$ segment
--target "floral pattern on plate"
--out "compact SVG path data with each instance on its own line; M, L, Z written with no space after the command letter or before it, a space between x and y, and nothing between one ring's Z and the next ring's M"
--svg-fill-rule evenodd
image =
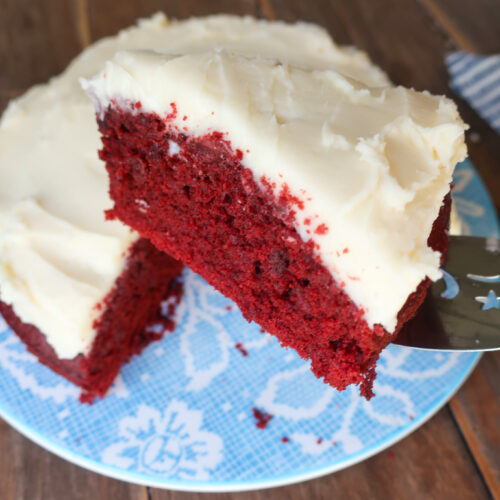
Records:
M375 387L376 397L369 402L360 397L355 386L339 392L317 380L309 370L308 364L291 351L280 347L276 339L243 319L236 306L191 271L185 271L185 297L177 311L177 326L175 331L147 348L123 368L107 397L89 406L78 402L79 390L37 362L0 317L0 414L15 427L39 444L74 462L104 474L130 481L165 488L198 491L222 491L252 489L291 483L337 470L370 456L405 436L437 411L461 384L479 358L478 354L426 352L391 345L381 355ZM453 195L466 233L487 236L498 235L497 218L485 189L470 163L465 162L457 168Z

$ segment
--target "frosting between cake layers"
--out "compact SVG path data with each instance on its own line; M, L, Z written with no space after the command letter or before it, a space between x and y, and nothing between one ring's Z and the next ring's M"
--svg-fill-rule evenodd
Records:
M449 190L454 165L465 157L464 126L453 103L449 99L398 87L371 88L333 69L298 68L271 60L238 56L223 50L209 50L204 53L175 56L142 51L118 53L97 76L81 83L102 115L110 104L138 113L131 104L141 102L140 112L153 112L164 117L172 113L174 102L177 110L172 123L191 134L204 135L212 131L223 132L234 148L243 151L243 164L252 171L257 182L263 177L275 185L276 195L287 185L292 194L303 201L304 207L296 210L295 227L303 240L314 239L322 261L364 314L369 325L380 324L390 332L396 328L397 315L407 298L424 278L438 279L440 255L427 246L427 239L444 197Z
M372 86L384 86L389 82L382 71L370 63L365 54L354 49L337 47L324 29L307 24L290 25L229 16L215 16L170 23L161 13L113 37L101 40L88 48L70 64L66 71L46 84L36 86L9 105L0 123L0 299L11 305L21 319L38 327L61 358L70 358L88 351L95 336L93 322L101 313L95 307L107 294L118 276L124 271L128 247L139 237L117 222L105 222L103 211L112 206L107 193L108 185L106 173L97 155L100 144L93 106L78 84L78 77L91 77L120 49L146 48L176 54L205 52L208 48L224 47L231 52L289 62L306 69L334 67Z

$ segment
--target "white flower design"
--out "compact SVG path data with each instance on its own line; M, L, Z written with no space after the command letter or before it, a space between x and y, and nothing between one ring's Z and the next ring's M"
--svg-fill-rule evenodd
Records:
M223 441L217 434L202 429L202 411L190 410L184 402L173 400L163 412L145 405L140 405L135 416L127 416L120 421L118 434L121 440L106 447L101 457L104 462L125 469L133 469L157 475L172 475L183 478L206 480L222 459Z
M232 322L233 328L227 328L228 322L225 317L237 308L193 272L188 270L184 276L184 294L183 299L177 310L177 321L180 332L180 348L184 363L185 374L190 380L186 387L186 391L197 391L207 388L216 377L227 369L231 354L238 355L234 347L236 342L240 342L241 338L232 338L230 333L240 335L249 330L245 321L242 332L233 326L237 323ZM245 350L255 350L265 348L272 338L266 334L244 341Z
M344 453L349 454L354 453L362 449L363 445L360 439L353 433L352 428L361 399L357 392L357 388L351 386L345 391L349 394L345 402L346 403L342 410L343 417L339 428L330 435L323 439L319 439L314 433L294 432L291 436L292 441L299 445L303 454L312 456L319 455L330 449L333 444L341 446Z
M112 385L105 396L109 397L113 395L118 398L127 398L130 396L130 392L128 388L122 375L118 373Z
M217 292L191 271L187 271L184 276L184 294L183 299L177 310L178 317L183 319L181 328L180 349L184 360L185 374L191 379L185 390L197 391L206 388L215 377L226 369L229 362L229 351L230 339L228 333L218 318L225 313L224 309L212 305L209 296ZM203 347L203 343L199 339L200 332L206 335L209 331L213 349L210 356L202 350L200 353L200 346Z
M17 382L22 390L28 390L35 396L43 400L52 399L55 403L60 404L69 399L77 399L80 391L78 387L63 379L49 370L50 369L41 365L36 357L27 351L25 346L11 330L7 330L0 337L0 366L9 373ZM36 370L32 369L36 366ZM0 332L2 329L0 325Z
M403 426L410 420L414 418L416 412L414 405L408 393L393 387L391 385L385 384L375 381L374 386L374 391L377 397L369 401L363 400L362 402L364 410L371 419L379 423L393 427Z
M316 381L314 376L311 372L308 364L303 363L299 368L283 371L273 376L269 379L265 388L258 397L255 402L256 406L264 409L275 416L283 417L292 420L297 421L308 418L314 418L324 411L328 406L335 392L333 388L324 384L315 383ZM304 387L309 387L308 393L309 397L305 399ZM298 405L298 400L303 403Z

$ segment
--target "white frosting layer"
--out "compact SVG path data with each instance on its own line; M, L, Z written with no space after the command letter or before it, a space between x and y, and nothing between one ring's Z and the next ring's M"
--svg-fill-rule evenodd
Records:
M171 112L171 103L175 102L178 112L175 123L179 128L187 127L190 133L202 135L212 130L224 132L234 147L244 152L243 164L252 170L257 181L263 176L276 184L276 194L286 182L293 195L303 200L305 209L297 210L296 227L303 240L313 239L323 262L338 282L345 282L345 290L364 314L369 325L382 324L390 333L395 328L399 311L408 297L426 276L434 280L440 277L439 265L440 255L427 246L427 238L449 186L455 164L465 157L464 127L451 100L398 87L370 88L334 70L298 68L262 58L245 58L219 49L180 57L149 52L121 52L95 78L82 83L101 113L113 101L124 107L135 100L142 103L141 111L153 111L164 117ZM316 234L315 230L323 223L329 229L325 234Z
M107 193L107 175L96 154L100 144L92 105L78 84L78 77L91 77L119 49L145 48L177 54L204 52L207 48L222 47L241 54L274 58L306 68L336 68L371 85L385 85L388 79L379 69L370 64L366 56L357 50L337 48L324 30L312 25L288 25L227 16L220 16L170 23L160 14L122 32L118 36L97 42L75 59L64 73L47 84L35 87L10 104L0 123L0 292L2 300L10 304L21 319L38 327L61 358L70 358L88 351L96 335L92 323L100 313L95 307L107 294L124 267L127 249L138 237L120 224L104 221L103 211L111 206Z
M461 235L463 231L462 222L459 216L456 208L455 201L452 193L452 201L450 217L449 235Z

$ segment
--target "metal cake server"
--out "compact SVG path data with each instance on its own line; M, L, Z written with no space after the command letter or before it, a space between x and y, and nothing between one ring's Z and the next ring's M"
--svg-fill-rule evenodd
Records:
M416 348L457 351L487 351L500 349L500 240L493 238L484 238L465 236L451 236L446 265L444 267L444 278L432 284L426 299L415 317L404 326L392 343Z

